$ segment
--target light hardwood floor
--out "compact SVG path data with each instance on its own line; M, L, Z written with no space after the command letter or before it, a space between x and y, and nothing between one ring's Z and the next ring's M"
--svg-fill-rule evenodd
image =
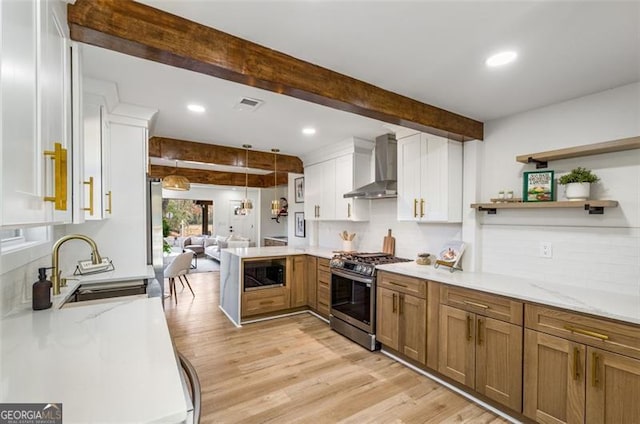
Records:
M508 422L425 377L418 374L378 352L371 353L331 330L326 323L309 314L305 314L234 327L218 308L219 272L189 275L189 279L196 294L195 299L177 283L178 305L171 298L165 301L167 321L176 346L192 363L197 370L202 386L202 423L315 423L503 423Z

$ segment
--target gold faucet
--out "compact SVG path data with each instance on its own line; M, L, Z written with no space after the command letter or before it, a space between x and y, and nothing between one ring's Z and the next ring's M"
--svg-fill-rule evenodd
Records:
M59 250L62 244L69 240L77 239L78 240L82 240L86 242L91 246L92 252L92 261L93 265L102 263L102 259L98 251L95 241L86 236L78 234L71 234L61 238L54 244L52 254L52 278L51 278L53 289L53 295L60 295L60 287L67 284L61 284L61 270L59 270Z

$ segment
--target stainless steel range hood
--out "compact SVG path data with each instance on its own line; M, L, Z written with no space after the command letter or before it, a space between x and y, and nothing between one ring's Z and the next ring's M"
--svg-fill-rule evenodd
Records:
M386 134L376 138L375 145L375 181L371 183L356 189L343 195L344 198L358 198L369 199L392 198L397 197L397 142L393 134Z

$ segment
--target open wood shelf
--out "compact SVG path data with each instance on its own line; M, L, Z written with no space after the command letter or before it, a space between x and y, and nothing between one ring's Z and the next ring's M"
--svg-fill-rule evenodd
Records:
M522 163L536 163L536 168L547 168L547 161L554 160L565 159L629 150L640 148L640 136L626 138L598 143L573 147L536 153L520 155L516 156L516 161Z
M557 208L580 208L589 212L589 214L603 214L606 207L617 207L619 202L612 200L588 200L586 201L565 201L543 202L502 203L477 203L471 204L471 207L479 211L484 211L490 214L496 214L497 209L534 209Z

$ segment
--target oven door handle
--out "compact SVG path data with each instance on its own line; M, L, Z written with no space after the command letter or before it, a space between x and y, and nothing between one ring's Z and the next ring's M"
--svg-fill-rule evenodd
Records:
M364 277L361 277L345 273L341 271L336 269L332 269L331 271L332 275L337 275L337 276L352 280L354 281L363 283L367 285L367 287L371 287L372 281L372 279Z

